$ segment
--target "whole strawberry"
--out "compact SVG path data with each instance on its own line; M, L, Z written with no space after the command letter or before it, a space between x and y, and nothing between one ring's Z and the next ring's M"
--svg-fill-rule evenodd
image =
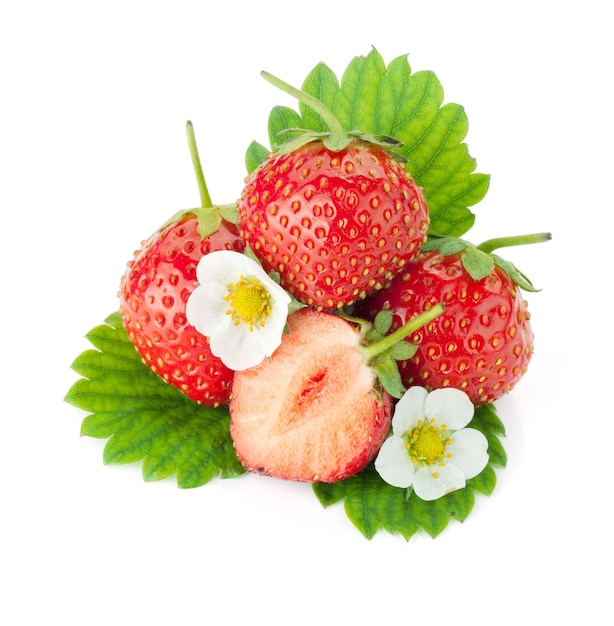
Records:
M465 391L476 406L494 401L511 390L525 373L533 353L533 337L527 307L520 289L535 291L528 279L511 264L488 252L496 246L545 241L551 237L547 234L531 236L491 241L476 247L457 239L445 238L427 242L416 262L406 267L404 272L394 280L390 288L371 297L357 308L356 315L371 319L381 310L393 311L393 330L438 302L445 302L445 313L407 338L419 347L413 357L398 364L404 386L422 385L430 389L453 387Z
M281 285L300 302L322 309L341 308L387 286L395 275L416 256L427 235L429 216L423 192L388 149L399 145L390 138L369 137L357 132L345 133L334 116L317 101L281 82L282 86L318 111L332 129L330 133L305 133L283 145L278 154L272 155L248 177L239 201L238 225L242 235L266 270L279 275ZM281 83L266 75L272 82Z
M190 124L188 127L190 145L201 189L203 208L182 212L145 242L135 254L121 280L119 292L120 311L125 329L145 364L170 384L178 388L194 401L209 406L216 406L228 402L234 373L211 353L207 339L188 323L186 316L186 301L196 286L196 267L202 256L217 250L243 251L244 245L234 224L221 217L225 210L211 205L200 169Z
M215 232L204 238L198 233L198 217L188 214L170 224L149 240L136 253L121 281L119 296L121 313L125 329L145 363L155 372L195 401L210 406L227 403L231 388L233 373L216 357L211 354L207 339L188 323L186 316L186 301L196 286L196 266L202 256L216 250L242 250L242 243L234 224L223 221Z

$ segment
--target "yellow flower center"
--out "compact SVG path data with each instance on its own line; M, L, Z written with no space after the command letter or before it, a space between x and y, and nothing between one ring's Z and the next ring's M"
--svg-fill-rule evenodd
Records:
M224 300L230 303L230 307L225 314L231 315L236 326L242 323L248 324L250 332L256 326L264 327L269 316L272 310L271 301L271 297L268 291L258 279L252 276L242 276L237 283L228 285L228 293Z
M453 455L445 452L447 444L451 443L451 439L447 437L446 425L439 426L435 425L435 420L431 418L430 422L426 422L419 420L417 425L414 429L407 431L408 439L406 445L411 458L412 462L417 463L434 464L443 465L444 458L449 458Z

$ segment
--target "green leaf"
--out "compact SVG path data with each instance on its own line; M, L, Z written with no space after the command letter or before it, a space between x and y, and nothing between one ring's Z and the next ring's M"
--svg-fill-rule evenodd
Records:
M381 336L386 335L390 329L392 325L393 319L393 314L391 310L381 310L376 316L374 320L374 330Z
M376 374L381 385L393 398L400 398L405 391L396 361L391 354L388 352L377 356L370 361L369 365Z
M469 425L485 434L489 443L489 463L479 475L467 481L466 486L431 502L423 501L409 490L393 487L382 480L371 463L365 470L345 480L333 484L313 483L313 491L324 508L343 502L346 514L355 527L366 537L370 539L380 530L410 538L420 530L435 538L448 526L450 520L465 521L470 514L475 502L475 494L490 495L496 486L496 475L492 465L501 465L503 447L497 436L505 434L503 425L497 415L494 405L488 404L476 409L473 420Z
M197 231L201 238L204 239L218 230L222 220L222 216L219 207L203 207L189 211L197 217Z
M400 341L392 346L390 349L390 354L394 360L401 361L405 361L413 357L417 351L418 345L412 343L408 341Z
M143 461L142 471L145 481L156 481L176 474L177 484L184 489L203 485L215 477L233 477L245 472L234 453L229 431L229 415L227 407L211 408L198 405L174 387L166 383L144 365L124 330L119 313L113 313L105 322L88 333L87 338L96 349L88 349L76 358L71 367L82 377L73 384L65 398L67 402L89 413L82 422L81 435L108 440L103 451L103 462L121 464Z
M496 485L496 474L493 468L489 465L477 476L471 479L467 483L471 489L487 496L491 495Z
M262 163L267 159L271 151L254 140L248 148L246 152L245 161L247 171L249 175Z
M373 49L368 55L355 57L345 70L340 81L327 65L320 63L308 74L301 89L321 102L337 117L346 132L359 131L367 135L393 137L403 144L396 149L406 162L405 166L425 192L431 219L430 234L459 236L470 230L475 218L469 207L478 203L486 194L489 184L489 176L475 172L476 162L469 154L465 139L468 129L468 121L463 106L451 103L444 104L443 88L433 71L412 72L406 56L398 57L386 65L377 50ZM304 104L298 104L300 115L287 107L275 107L269 118L269 137L273 151L289 136L283 130L300 128L308 131L321 132L328 130L319 115Z
M310 73L303 83L302 90L316 98L332 112L335 113L335 100L337 97L339 89L339 83L335 74L328 66L323 63L319 63ZM302 116L302 122L300 116L295 126L319 132L325 132L329 130L327 126L319 115L311 108L303 103L299 103L299 109Z
M269 116L268 126L269 140L273 151L275 151L286 141L292 137L291 129L302 128L301 119L297 112L287 107L278 106L273 108Z
M472 246L468 246L461 254L462 263L464 268L471 277L476 281L478 281L484 278L493 270L495 263L491 255L485 253Z
M219 204L218 209L222 218L228 222L234 224L238 223L238 208L237 203L230 204L220 205Z
M495 264L508 274L514 283L522 289L528 292L537 292L541 290L535 288L529 278L523 273L512 263L503 259L497 255L491 254Z
M467 242L457 237L447 237L433 236L428 238L421 248L421 251L426 252L436 250L443 256L455 254L464 251L467 246Z

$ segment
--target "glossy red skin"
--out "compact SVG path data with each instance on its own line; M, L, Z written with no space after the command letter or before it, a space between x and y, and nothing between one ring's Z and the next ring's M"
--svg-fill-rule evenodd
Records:
M379 310L390 309L394 312L392 330L398 328L430 306L443 301L446 306L445 313L406 339L419 345L414 358L398 363L402 379L406 386L420 385L432 389L450 386L464 390L476 406L495 401L513 388L525 373L533 352L533 335L525 302L520 291L505 272L497 268L480 281L473 280L463 268L458 254L442 257L436 251L420 255L418 262L407 267L405 272L395 280L389 289L370 298L357 308L356 314L372 321Z
M243 236L260 260L265 271L279 273L282 286L301 302L322 309L333 309L348 305L389 284L390 280L417 254L426 237L429 223L428 209L422 191L397 161L381 149L356 141L342 151L332 152L316 141L288 155L272 156L248 177L239 202L239 227Z
M336 482L359 472L373 459L386 437L390 427L392 406L392 396L377 387L374 373L368 366L360 349L360 336L357 330L338 315L306 307L289 316L290 333L284 335L282 343L271 358L252 368L236 372L230 406L230 432L237 456L246 468L257 473L302 482Z
M207 406L217 406L228 402L234 373L211 353L207 339L188 323L186 316L186 301L196 286L196 268L201 256L213 251L225 249L243 251L243 244L235 226L224 221L216 232L204 239L197 233L197 218L189 215L170 225L144 243L127 266L127 270L121 280L119 293L120 311L126 331L146 365L167 382L179 389L194 401Z

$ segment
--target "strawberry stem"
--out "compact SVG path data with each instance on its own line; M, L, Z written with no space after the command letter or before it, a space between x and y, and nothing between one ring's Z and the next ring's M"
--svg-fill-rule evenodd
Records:
M201 206L204 208L208 208L213 206L211 198L206 184L196 143L193 125L189 120L186 124L186 129L191 157L197 181L201 202Z
M329 109L317 99L301 90L292 86L280 79L265 71L262 71L261 74L266 80L281 90L297 99L302 103L306 105L316 112L323 120L332 134L344 134L345 132L341 124Z
M477 249L488 254L499 248L538 243L549 241L552 237L551 233L542 232L525 235L506 237L495 238L488 240L477 246Z
M379 355L387 351L394 345L433 320L445 311L445 307L444 303L438 303L411 320L400 328L379 340L369 345L363 347L366 357L368 363Z

